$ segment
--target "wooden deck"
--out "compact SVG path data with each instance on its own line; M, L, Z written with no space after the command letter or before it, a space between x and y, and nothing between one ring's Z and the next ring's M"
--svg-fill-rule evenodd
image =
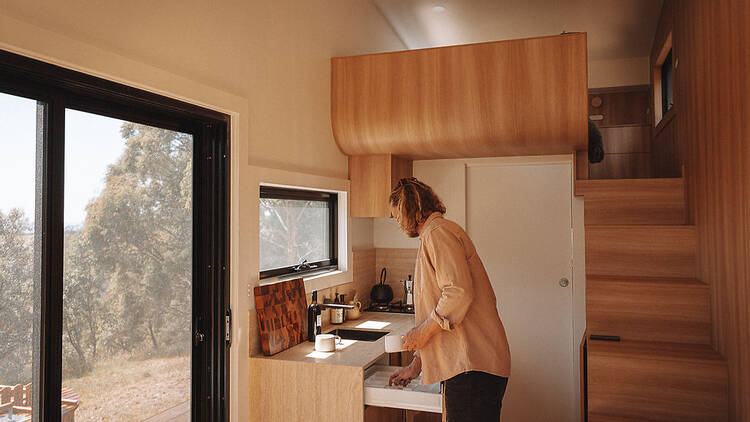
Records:
M186 401L167 410L159 414L144 420L141 422L181 422L185 421L189 422L191 418L191 410L190 401Z

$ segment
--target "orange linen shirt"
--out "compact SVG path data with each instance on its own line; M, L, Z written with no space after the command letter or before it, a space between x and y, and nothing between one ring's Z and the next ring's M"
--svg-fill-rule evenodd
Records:
M415 316L417 323L432 317L443 329L432 337L419 352L422 362L422 384L430 384L448 379L467 371L481 371L504 377L510 376L510 352L505 331L497 310L496 297L485 269L470 238L460 226L435 212L425 221L421 235L415 271L414 293L415 303Z

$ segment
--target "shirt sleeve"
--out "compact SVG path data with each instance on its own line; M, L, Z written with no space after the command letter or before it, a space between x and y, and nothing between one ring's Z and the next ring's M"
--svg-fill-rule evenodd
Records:
M473 282L469 265L461 240L452 232L444 228L438 227L430 232L425 246L435 271L437 287L441 290L441 296L435 308L431 313L430 317L438 323L442 329L450 331L462 322L473 300Z

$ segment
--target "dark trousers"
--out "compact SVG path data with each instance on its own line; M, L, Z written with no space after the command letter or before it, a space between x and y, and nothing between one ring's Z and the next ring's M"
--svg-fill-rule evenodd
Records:
M444 384L446 413L448 422L479 421L499 421L503 398L509 378L502 377L479 371L470 371L458 375L446 380Z

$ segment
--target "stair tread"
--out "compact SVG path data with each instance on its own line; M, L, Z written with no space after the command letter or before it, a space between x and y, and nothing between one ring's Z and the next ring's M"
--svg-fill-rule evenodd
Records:
M593 413L588 413L588 421L591 422L643 422L647 420L640 418L632 418L605 414ZM648 422L661 422L654 420L648 420Z
M656 225L638 224L631 225L623 224L586 224L585 226L586 228L609 229L615 229L638 230L646 229L661 230L678 230L682 229L687 230L694 230L696 226L687 224L673 224L675 225L661 224Z
M575 195L580 196L584 196L589 195L593 196L606 195L614 193L629 194L637 193L643 195L658 195L665 192L667 193L674 192L675 189L682 189L684 182L682 178L641 178L639 179L584 179L575 181Z
M672 285L682 287L691 287L708 289L710 286L697 278L683 277L657 277L635 276L605 275L599 275L589 274L587 277L587 283L624 283L622 284L632 283L635 285L642 285L667 286Z
M588 351L589 355L614 355L626 357L659 360L684 361L697 361L714 363L723 365L725 362L721 355L708 345L677 343L647 342L645 341L623 341L617 342L594 340L589 339L588 344Z

